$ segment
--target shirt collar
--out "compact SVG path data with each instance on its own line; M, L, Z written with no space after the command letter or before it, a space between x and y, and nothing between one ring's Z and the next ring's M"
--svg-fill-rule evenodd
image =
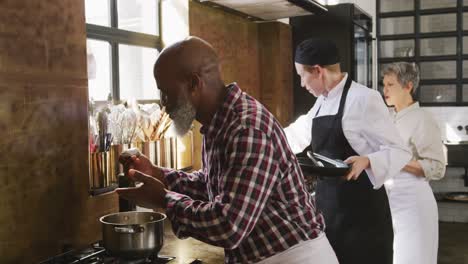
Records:
M395 118L397 119L401 118L405 115L419 108L420 107L419 102L415 102L409 106L398 112L394 111L395 113Z
M330 100L337 97L337 96L341 95L347 80L348 75L349 74L345 73L343 78L342 79L334 88L330 90L326 96L324 94L324 99L326 100Z
M234 104L241 95L242 91L236 83L232 83L227 85L226 89L228 89L227 95L225 97L223 104L219 107L217 111L211 120L209 125L203 125L200 129L200 133L206 136L211 135L215 131L219 131L222 126L226 120L227 112L228 114L229 109L233 108Z

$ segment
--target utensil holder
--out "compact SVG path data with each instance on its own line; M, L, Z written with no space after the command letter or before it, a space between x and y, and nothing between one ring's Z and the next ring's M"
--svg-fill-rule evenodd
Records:
M150 142L146 142L145 145L147 145L147 153L143 152L156 166L163 167L172 168L176 168L177 164L177 147L176 138L165 138L155 141Z
M90 153L90 183L92 189L103 188L110 186L111 180L111 175L112 169L111 165L112 163L110 157L110 151L104 152L98 152Z

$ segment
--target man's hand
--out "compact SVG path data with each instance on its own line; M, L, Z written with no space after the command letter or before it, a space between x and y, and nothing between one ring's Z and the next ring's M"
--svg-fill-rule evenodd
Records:
M138 205L143 207L150 208L160 208L164 207L164 201L166 193L168 192L162 182L155 178L133 169L131 169L128 174L131 179L138 182L142 182L143 184L137 187L125 188L119 188L115 190L122 198L133 201Z
M159 168L154 165L153 164L145 155L141 154L139 156L133 155L129 158L126 159L121 156L119 157L119 161L123 164L125 168L132 169L142 172L142 173L153 177L164 183L167 189L167 185L166 182L164 178L164 172Z
M357 180L363 170L367 169L370 165L370 161L368 157L364 156L352 156L348 158L344 161L344 162L350 165L351 169L348 173L344 178L349 181L350 180Z

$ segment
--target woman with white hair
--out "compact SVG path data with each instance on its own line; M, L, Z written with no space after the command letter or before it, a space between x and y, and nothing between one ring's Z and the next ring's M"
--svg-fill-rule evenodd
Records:
M415 64L404 62L397 62L386 66L383 72L384 94L385 100L389 106L394 106L392 111L393 120L396 125L403 140L412 151L413 159L406 165L401 173L385 183L391 211L394 231L394 251L393 264L437 264L438 239L438 214L437 205L432 191L429 184L429 180L438 180L444 176L446 161L439 127L430 114L420 108L419 103L414 100L414 95L419 83L419 71Z

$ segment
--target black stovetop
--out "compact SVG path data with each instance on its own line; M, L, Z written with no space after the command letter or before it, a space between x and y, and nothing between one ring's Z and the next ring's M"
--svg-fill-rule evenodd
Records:
M133 260L124 260L109 256L106 251L101 245L101 243L97 242L84 249L78 250L71 250L59 255L53 257L40 263L41 264L161 264L170 263L176 257L162 256L153 256L145 259Z

